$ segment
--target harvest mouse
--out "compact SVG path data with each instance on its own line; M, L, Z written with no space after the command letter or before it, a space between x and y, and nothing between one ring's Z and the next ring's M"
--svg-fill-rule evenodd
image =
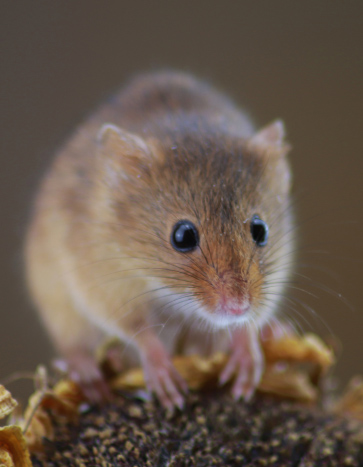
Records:
M220 376L221 385L232 380L232 394L236 398L250 399L261 378L264 362L260 341L261 330L274 322L293 258L292 215L289 196L291 176L286 156L289 148L285 141L283 123L277 120L257 132L248 117L235 106L233 102L208 85L187 74L175 72L159 72L137 76L115 96L93 113L60 149L47 173L37 196L26 240L26 263L29 288L37 308L56 348L68 363L70 374L78 380L87 397L95 401L108 392L95 359L95 350L107 335L119 338L126 345L120 359L132 354L140 360L148 387L166 408L182 407L186 384L172 365L171 358L175 353L208 355L217 350L229 351L229 361Z

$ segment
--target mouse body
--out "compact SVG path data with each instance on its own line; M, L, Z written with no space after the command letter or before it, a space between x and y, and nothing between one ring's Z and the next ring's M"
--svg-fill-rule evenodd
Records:
M180 353L199 353L208 355L218 349L230 352L229 362L220 376L221 384L233 379L232 392L235 397L251 397L262 375L264 364L260 343L261 329L274 323L293 259L293 215L290 205L291 173L286 156L288 151L282 122L276 121L257 132L247 116L230 100L207 84L187 74L175 72L158 72L138 76L89 117L60 149L45 177L36 199L26 239L26 273L31 295L56 348L68 363L71 376L79 381L86 395L93 401L107 391L95 359L95 350L107 336L114 336L126 344L122 358L129 354L141 362L149 389L154 392L165 407L182 406L186 385L171 363L171 356Z

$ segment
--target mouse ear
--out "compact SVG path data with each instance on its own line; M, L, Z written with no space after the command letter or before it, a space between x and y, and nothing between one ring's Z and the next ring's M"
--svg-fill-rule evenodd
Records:
M282 193L286 193L290 190L291 182L291 173L286 156L290 150L290 146L285 140L285 129L284 124L281 120L277 120L258 131L248 142L248 146L260 156L270 168L269 170L265 171L266 175L270 175L273 171L275 176L269 177L271 183L277 182L275 188Z
M285 141L285 130L284 123L280 120L276 120L259 131L249 140L251 145L267 149L275 149L276 151L285 149L286 153L289 148Z
M97 141L104 149L108 149L112 151L121 151L120 155L130 155L138 153L145 153L145 155L150 153L147 143L140 137L132 133L128 132L113 124L107 123L100 128L97 137Z
M97 137L97 142L100 148L101 162L107 166L108 173L113 173L127 179L130 175L137 175L140 171L140 166L151 160L151 149L144 139L113 124L107 123L100 128Z

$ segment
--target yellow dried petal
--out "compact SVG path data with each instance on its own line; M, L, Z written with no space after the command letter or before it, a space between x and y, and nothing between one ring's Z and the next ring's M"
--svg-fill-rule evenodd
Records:
M14 463L11 456L9 452L1 448L0 449L0 467L14 467Z
M85 398L79 386L75 382L68 380L62 380L57 383L53 389L53 394L60 400L77 408L80 403L84 402Z
M333 410L334 413L347 416L363 421L363 377L354 377L349 383L345 392L334 405Z
M0 419L4 418L12 412L18 404L17 404L16 400L13 399L10 392L6 390L4 386L0 385Z
M176 369L187 383L191 389L201 389L207 386L216 386L220 372L226 363L227 359L226 355L222 353L217 353L208 359L197 355L185 356L180 356L173 358L173 363ZM111 381L111 387L114 389L134 390L146 387L142 368L136 368L123 373Z
M319 337L313 334L309 333L300 337L296 335L289 335L277 340L270 339L262 343L264 350L267 362L287 361L298 362L307 362L314 363L320 366L322 370L329 368L334 362L334 357L333 353Z
M46 410L50 410L56 414L62 416L68 421L74 421L78 415L78 406L85 399L81 391L76 384L71 381L61 380L52 390L40 391L36 391L30 398L24 416L23 428L28 425L25 436L30 451L39 451L43 449L42 438L45 437L49 439L53 439L54 435L53 425L49 416Z
M54 436L54 431L52 423L49 415L40 408L36 412L33 416L30 423L28 428L25 434L26 443L28 447L31 452L39 451L43 451L43 445L42 441L45 436L48 439L53 440Z
M111 383L111 387L115 390L119 389L130 390L130 391L146 387L145 386L145 383L143 370L140 368L136 368L123 373L115 378Z
M221 372L227 361L228 356L220 352L213 355L209 358L203 358L198 355L194 355L186 357L175 357L173 360L174 365L177 370L186 381L191 389L201 389L207 387L212 387L217 385L220 372Z
M17 426L8 426L0 428L0 465L7 467L32 467L29 453L21 428Z
M317 400L318 394L317 388L313 386L307 374L302 371L299 371L288 368L281 371L273 367L268 367L265 372L262 380L258 387L258 391L286 398L297 400L303 402L314 402Z
M70 419L78 414L78 405L60 397L55 393L48 391L43 396L40 405L41 408L50 410L55 413L59 415L63 415Z

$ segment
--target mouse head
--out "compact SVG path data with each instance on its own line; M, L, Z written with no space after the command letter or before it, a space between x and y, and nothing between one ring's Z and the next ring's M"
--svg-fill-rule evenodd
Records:
M112 219L117 218L121 228L112 232L132 257L136 254L146 269L153 270L149 288L163 287L163 296L167 295L170 312L177 310L197 317L214 327L222 327L247 323L261 324L273 315L288 277L292 253L292 222L289 197L291 178L286 156L289 148L284 140L284 128L282 122L276 121L260 131L248 140L242 140L234 135L185 131L179 133L178 137L142 138L112 125L105 125L99 133L100 159L103 175L101 184L107 208L103 211Z

